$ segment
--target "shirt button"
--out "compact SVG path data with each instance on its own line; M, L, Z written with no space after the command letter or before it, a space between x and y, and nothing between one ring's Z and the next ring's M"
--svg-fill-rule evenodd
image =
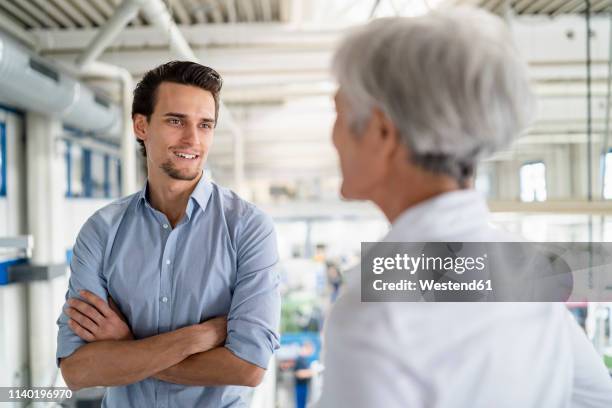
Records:
M163 224L163 228L166 229L170 226L167 224Z
M166 260L166 264L169 265L171 264L171 260L167 259L169 260Z
M168 298L164 296L161 300L163 303L167 303L168 299Z

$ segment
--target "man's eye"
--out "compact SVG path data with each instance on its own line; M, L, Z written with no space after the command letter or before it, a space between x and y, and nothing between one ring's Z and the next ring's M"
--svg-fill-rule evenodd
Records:
M168 120L168 123L172 125L179 125L181 124L181 120L180 119L172 118Z
M200 126L201 128L210 129L212 128L212 124L211 124L207 122L204 122L200 124Z

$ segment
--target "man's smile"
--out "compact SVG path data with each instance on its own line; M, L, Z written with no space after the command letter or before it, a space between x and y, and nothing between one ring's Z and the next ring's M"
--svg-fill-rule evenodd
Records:
M174 155L180 159L185 160L194 160L199 158L200 156L199 154L192 152L180 151L176 151L175 150Z

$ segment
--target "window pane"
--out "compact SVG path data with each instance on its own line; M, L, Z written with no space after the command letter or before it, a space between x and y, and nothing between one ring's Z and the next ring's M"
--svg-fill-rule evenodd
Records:
M105 180L104 157L102 154L96 152L92 152L91 157L91 178L92 192L91 196L97 198L101 198L105 197L105 193L104 186Z
M544 162L537 162L535 163L528 163L521 166L520 173L520 193L521 201L526 202L541 201L545 201L547 196L546 185L546 170Z
M75 144L71 144L70 149L71 168L70 181L70 189L72 197L82 197L83 195L83 151L81 147Z
M7 172L6 165L6 128L4 123L0 123L0 197L5 196L6 194L6 170Z
M120 195L120 187L119 160L113 156L109 157L108 170L108 178L110 197L113 198L118 198Z
M604 187L604 191L603 193L604 199L612 199L612 152L608 152L605 157L605 164Z

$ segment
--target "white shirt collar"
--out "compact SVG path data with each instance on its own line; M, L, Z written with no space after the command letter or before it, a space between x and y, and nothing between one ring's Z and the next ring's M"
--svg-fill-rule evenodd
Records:
M394 221L388 234L383 240L388 242L397 241L402 242L450 240L455 236L469 236L473 232L488 227L489 213L486 201L482 194L472 189L458 190L438 195L407 209Z

